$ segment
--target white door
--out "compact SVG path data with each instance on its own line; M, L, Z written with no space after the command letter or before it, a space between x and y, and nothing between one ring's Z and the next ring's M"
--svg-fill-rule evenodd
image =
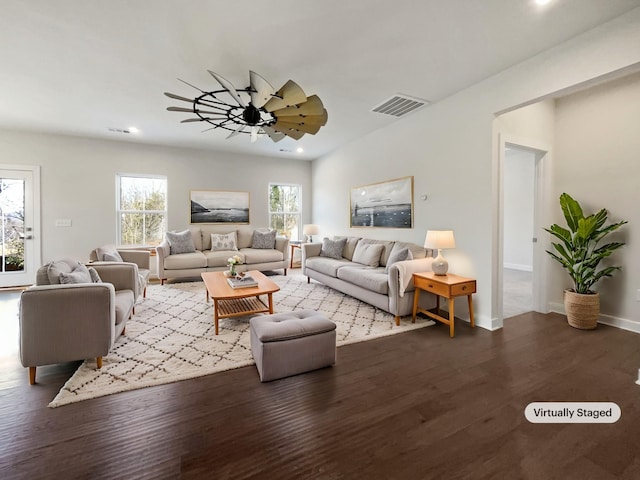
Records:
M33 284L35 280L35 273L40 264L39 171L39 167L0 165L0 287L20 286Z

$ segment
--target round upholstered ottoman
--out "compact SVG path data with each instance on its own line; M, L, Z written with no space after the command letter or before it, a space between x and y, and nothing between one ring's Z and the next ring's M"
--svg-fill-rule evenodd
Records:
M336 325L321 313L310 310L301 310L253 317L250 321L250 332L252 353L262 382L273 380L333 365L336 361Z

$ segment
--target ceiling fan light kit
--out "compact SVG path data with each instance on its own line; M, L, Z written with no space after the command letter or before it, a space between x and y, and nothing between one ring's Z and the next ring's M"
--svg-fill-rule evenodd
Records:
M307 133L314 135L327 123L328 114L317 94L308 97L300 86L290 79L277 91L265 79L255 72L249 71L249 87L242 89L236 89L231 82L215 72L208 70L209 74L219 83L222 89L209 91L205 91L183 80L179 80L200 92L195 98L189 98L171 93L165 91L165 96L175 100L191 103L191 107L167 107L169 111L194 114L197 116L182 120L181 123L204 122L214 126L203 131L221 128L230 132L226 138L231 138L241 133L249 134L253 143L261 136L266 135L275 143L286 137L298 140Z

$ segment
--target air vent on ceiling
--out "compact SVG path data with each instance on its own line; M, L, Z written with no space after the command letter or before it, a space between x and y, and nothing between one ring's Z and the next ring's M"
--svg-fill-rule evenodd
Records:
M428 101L411 97L401 94L397 94L374 107L370 110L373 112L399 117L403 116L428 104Z
M117 128L110 127L109 126L108 131L115 133L121 133L128 134L132 133L129 130Z

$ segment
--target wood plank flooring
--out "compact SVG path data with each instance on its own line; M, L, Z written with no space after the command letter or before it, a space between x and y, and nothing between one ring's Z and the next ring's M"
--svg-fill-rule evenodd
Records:
M38 368L38 385L29 387L27 373L13 357L0 360L0 478L5 479L336 479L640 479L640 386L634 384L640 364L640 335L601 325L594 331L579 331L568 326L563 316L530 313L506 320L503 330L491 332L460 322L452 340L445 324L339 348L337 366L285 379L261 384L254 366L172 384L123 393L53 409L46 406L75 369L78 363ZM615 424L529 424L523 414L527 404L534 401L612 401L622 408L622 418Z

